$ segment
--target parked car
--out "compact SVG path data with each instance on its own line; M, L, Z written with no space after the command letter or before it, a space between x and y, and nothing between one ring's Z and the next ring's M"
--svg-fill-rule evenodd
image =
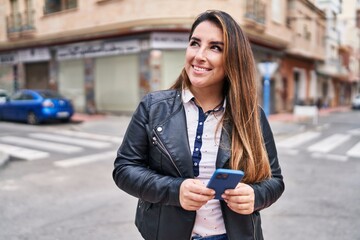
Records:
M352 103L352 109L360 109L360 94L358 95L357 95L353 98Z
M62 96L58 93L50 90L32 90L24 89L17 91L12 97L7 97L5 102L0 103L0 120L21 121L26 122L30 124L36 124L44 122L50 120L60 120L64 122L69 121L74 113L74 109L72 105L71 101Z

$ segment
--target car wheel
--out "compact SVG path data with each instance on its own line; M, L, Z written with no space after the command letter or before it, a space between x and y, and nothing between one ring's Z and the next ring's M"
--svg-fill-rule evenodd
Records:
M33 112L29 112L27 116L27 123L33 125L39 124L37 123L39 122L37 117L36 116Z
M70 118L67 118L59 120L63 123L67 123L70 122Z

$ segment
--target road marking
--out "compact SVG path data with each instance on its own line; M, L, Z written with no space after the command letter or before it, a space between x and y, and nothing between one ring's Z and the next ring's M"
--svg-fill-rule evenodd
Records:
M349 135L339 134L335 134L331 136L326 138L315 144L309 147L308 148L309 151L314 152L320 152L325 153L329 152L346 141L350 139L350 137Z
M105 148L111 146L111 144L107 142L95 141L96 140L81 139L70 137L55 135L46 134L42 133L33 133L28 135L30 136L30 137L44 140L48 140L57 142L68 143L82 146L86 147L90 147L98 149Z
M35 160L48 157L49 155L49 153L21 147L19 147L11 145L4 144L0 144L0 150L13 157L25 160Z
M54 165L65 168L70 167L77 166L85 164L102 160L108 160L109 158L114 159L115 159L116 155L116 151L110 151L108 152L104 152L102 153L85 156L74 158L67 159L54 162Z
M359 158L360 156L360 142L358 143L349 150L346 153L346 155L351 157L355 157Z
M47 141L43 141L32 139L20 137L12 136L7 136L5 137L0 137L0 141L11 143L18 145L23 145L29 147L33 147L41 149L50 150L57 152L66 153L72 153L79 152L83 150L83 148L75 146L73 146L57 143L52 143Z
M360 137L360 128L356 129L348 130L348 133L352 135L359 135Z
M322 159L336 161L341 162L345 162L349 159L347 158L349 157L341 155L329 154L317 152L311 154L312 158L320 158Z
M90 139L105 141L112 142L120 144L122 142L123 138L121 137L117 137L105 135L96 134L92 133L82 132L67 130L57 130L55 131L50 131L53 133L60 134L68 136L80 137Z
M281 150L281 153L289 155L294 156L299 154L299 150L287 149L283 149L285 150Z
M277 147L287 148L291 148L296 147L306 142L318 137L321 134L318 132L305 132L283 140L277 143Z

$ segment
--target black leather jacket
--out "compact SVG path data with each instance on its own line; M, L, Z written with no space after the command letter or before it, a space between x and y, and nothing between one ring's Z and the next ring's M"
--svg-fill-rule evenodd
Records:
M188 178L194 178L193 173L191 152L188 141L185 113L180 92L175 90L168 90L148 94L141 101L130 122L122 143L118 151L114 165L113 178L119 188L139 199L135 223L143 237L148 240L164 239L190 240L195 218L196 212L184 210L181 206L179 200L179 191L181 183ZM230 240L241 239L241 240L254 239L258 240L263 239L259 210L268 207L280 197L284 190L284 185L271 130L263 111L261 109L261 122L264 140L268 154L272 172L272 178L263 182L251 185L255 193L255 212L249 215L241 215L234 212L227 207L225 202L221 201L221 207L227 233ZM219 149L215 168L226 167L230 156L230 139L226 133L222 130L220 146L226 146Z

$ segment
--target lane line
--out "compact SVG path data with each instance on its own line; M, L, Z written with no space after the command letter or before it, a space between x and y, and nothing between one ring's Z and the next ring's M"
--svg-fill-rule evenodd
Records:
M299 134L298 134L292 137L282 140L276 144L277 147L286 148L293 148L299 146L304 143L313 139L314 139L321 135L320 134L319 132L307 132Z
M116 151L110 151L106 152L102 152L102 153L85 156L61 160L54 162L54 165L60 167L64 168L77 166L85 164L103 160L108 160L109 158L114 159L115 159L116 155Z
M98 149L105 148L111 146L111 144L107 142L96 141L94 140L82 139L70 137L56 135L52 134L37 133L33 133L28 135L31 137L43 140L48 140L52 141L65 143L69 143L86 147L89 147Z
M318 152L325 153L329 152L335 148L339 146L345 142L350 139L350 135L338 134L334 134L318 142L313 145L308 147L308 150L311 152Z
M68 153L68 154L82 151L84 149L76 146L72 146L58 143L52 143L47 141L43 141L32 139L20 137L12 136L7 136L5 137L0 137L0 141L6 142L7 143L11 143L17 145L23 145L29 147L33 147L35 148L49 150L62 153Z
M18 158L24 160L30 160L28 161L35 160L45 158L49 156L49 153L47 152L39 151L31 149L21 147L5 144L0 144L0 151L2 151L8 154L12 157Z

